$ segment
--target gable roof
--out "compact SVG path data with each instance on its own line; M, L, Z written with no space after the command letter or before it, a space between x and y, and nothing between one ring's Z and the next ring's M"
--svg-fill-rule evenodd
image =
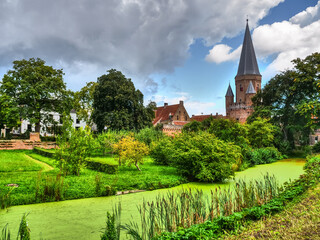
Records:
M177 111L180 105L181 104L176 104L174 105L168 105L160 107L156 107L158 108L155 110L155 119L153 121L153 125L157 124L158 122L163 121L169 120L169 116L171 113L172 117Z
M256 92L253 86L252 82L251 80L247 89L246 94L255 94Z
M250 31L248 25L248 21L247 21L244 39L242 47L241 55L239 64L238 69L237 76L246 75L261 75L259 71L259 70L254 49L251 37Z

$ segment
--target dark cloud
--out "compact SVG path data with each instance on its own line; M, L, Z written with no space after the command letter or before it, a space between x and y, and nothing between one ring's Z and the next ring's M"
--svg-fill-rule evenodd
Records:
M90 65L94 64L99 69L108 69L112 67L125 71L129 75L138 75L141 83L152 73L165 73L173 71L175 67L181 66L188 55L188 48L195 38L203 38L207 45L211 45L226 36L233 36L243 29L245 16L249 14L252 25L265 16L270 8L275 6L283 0L227 0L161 0L157 1L151 0L27 0L1 0L0 5L0 30L1 34L0 49L0 62L2 66L9 66L13 60L19 58L40 57L52 64L59 62L65 62L71 69L74 64L82 63ZM151 93L157 88L155 83L149 80Z

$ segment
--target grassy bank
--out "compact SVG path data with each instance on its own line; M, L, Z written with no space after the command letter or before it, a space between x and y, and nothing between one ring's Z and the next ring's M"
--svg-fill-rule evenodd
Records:
M164 166L156 166L151 158L145 158L145 164L141 166L141 173L134 166L128 167L122 165L114 175L87 169L82 170L80 176L60 176L58 167L54 159L42 156L30 151L6 151L4 150L0 152L0 165L4 171L0 171L0 194L6 196L10 191L10 198L3 198L7 205L17 205L51 201L55 201L113 195L118 191L138 189L150 190L175 186L185 182L185 179L179 176L175 168ZM99 158L100 161L112 162L116 161L110 156ZM41 164L37 163L38 160L53 167L52 170L45 169ZM9 184L16 184L14 187L6 186Z
M228 240L235 239L315 239L313 240L320 239L320 184L314 189L310 190L295 201L289 204L287 208L281 213L258 221L244 227L244 229L237 235L232 235L226 236L222 239Z

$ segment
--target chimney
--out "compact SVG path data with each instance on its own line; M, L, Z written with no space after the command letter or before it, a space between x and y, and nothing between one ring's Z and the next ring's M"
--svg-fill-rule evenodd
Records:
M182 105L183 105L183 101L180 100L179 104Z
M168 103L164 103L164 106L168 106Z
M216 112L216 116L218 116L218 112Z

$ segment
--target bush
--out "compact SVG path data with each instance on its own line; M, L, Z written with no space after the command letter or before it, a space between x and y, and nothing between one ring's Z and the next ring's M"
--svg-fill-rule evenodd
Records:
M313 144L312 151L314 153L320 153L320 142L317 142L314 146Z
M249 161L251 165L255 165L271 163L281 159L284 157L282 155L276 148L272 147L269 147L265 148L260 148L252 150L248 155L248 161Z
M174 152L173 139L167 136L156 142L153 142L151 146L151 154L150 154L156 164L161 165L170 165L172 162L172 155Z
M118 164L112 164L101 161L95 159L91 159L91 158L86 160L86 167L89 169L96 170L94 171L102 172L110 174L113 174L117 172L118 168Z
M40 136L41 141L44 142L55 142L56 141L56 137L54 136Z
M155 129L154 127L149 127L151 128L145 128L141 130L137 133L135 134L135 138L139 141L144 143L150 147L152 142L156 142L163 138L164 136L163 132Z
M182 134L175 138L173 142L174 144L174 151L172 158L173 163L184 176L192 180L196 180L204 182L220 182L234 175L233 164L240 164L242 157L240 147L231 143L227 143L206 132L201 132L197 133Z
M54 158L54 155L55 153L49 150L37 147L34 147L33 151L36 153L45 157L52 158Z

